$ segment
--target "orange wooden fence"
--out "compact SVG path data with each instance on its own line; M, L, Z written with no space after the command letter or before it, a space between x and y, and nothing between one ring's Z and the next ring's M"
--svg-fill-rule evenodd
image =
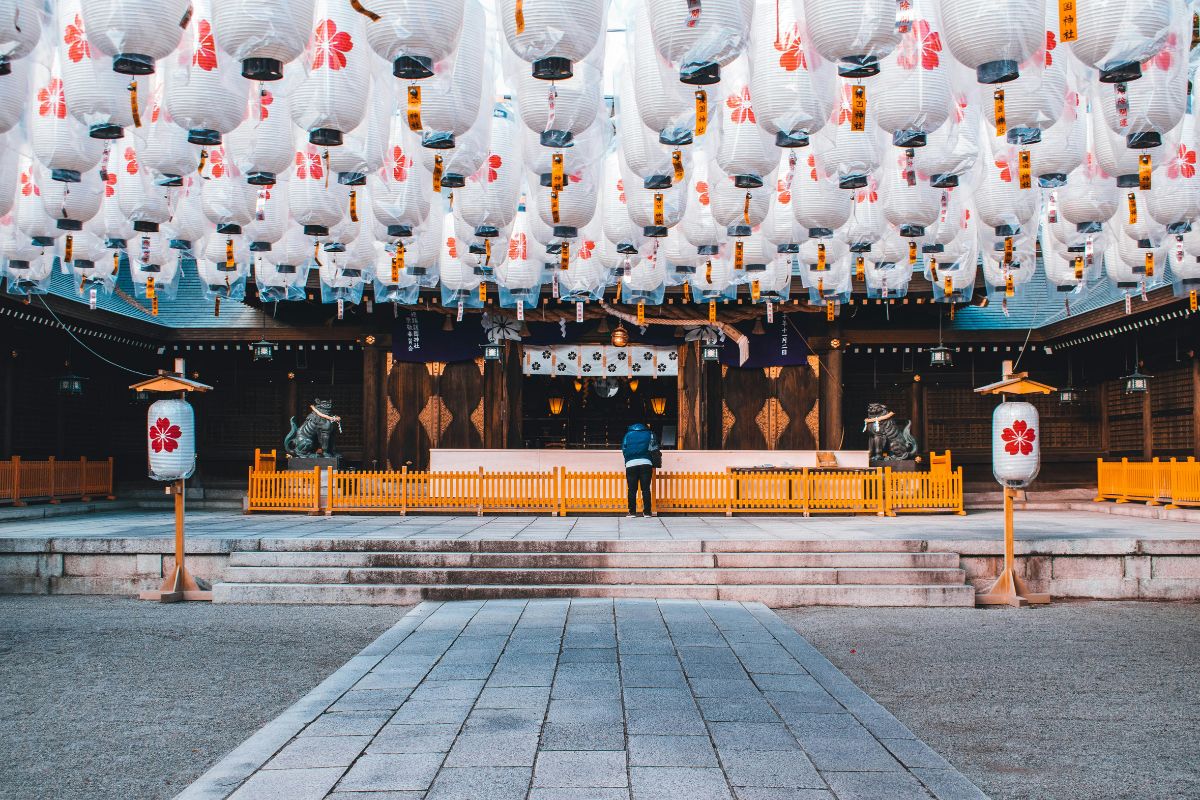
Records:
M1200 506L1200 463L1190 456L1185 461L1153 459L1147 462L1137 462L1124 458L1117 462L1107 462L1102 459L1097 459L1097 476L1098 488L1095 501L1114 500L1118 503L1137 501L1152 506L1164 504L1169 508L1184 506Z
M306 471L250 470L247 509L253 511L410 513L414 511L464 513L545 513L561 516L592 513L616 514L626 511L627 484L623 472L576 472L559 467L547 472L489 472L484 470L451 472L401 471L344 472L333 469ZM961 467L952 471L948 468L926 473L893 473L889 468L840 471L813 469L753 472L655 472L652 510L657 513L798 513L806 515L831 513L889 515L899 512L963 512Z
M63 461L52 457L45 461L27 461L15 456L10 460L0 462L0 501L22 506L28 501L41 501L54 503L67 499L91 500L94 496L113 500L113 458L98 461L82 458L76 461Z

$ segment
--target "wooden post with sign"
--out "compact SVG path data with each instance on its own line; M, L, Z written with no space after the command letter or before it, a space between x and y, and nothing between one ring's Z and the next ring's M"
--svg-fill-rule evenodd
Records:
M185 538L185 505L186 477L182 475L171 481L166 490L174 499L174 523L175 527L174 566L158 590L147 590L139 593L139 598L145 600L155 600L166 603L189 600L212 601L212 591L188 572L186 567ZM132 390L168 395L178 394L180 399L185 399L189 392L205 392L211 390L211 386L186 378L183 359L175 359L175 373L160 371L159 375L131 386ZM160 433L167 438L171 438L169 429Z

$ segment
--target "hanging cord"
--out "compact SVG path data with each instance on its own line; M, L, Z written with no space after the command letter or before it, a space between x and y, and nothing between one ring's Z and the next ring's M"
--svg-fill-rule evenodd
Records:
M122 365L110 360L97 352L89 346L78 337L66 326L45 301L44 295L38 295L39 299L42 304L58 324L74 341L91 354L108 364L136 375L144 377L156 377L154 374L142 372Z

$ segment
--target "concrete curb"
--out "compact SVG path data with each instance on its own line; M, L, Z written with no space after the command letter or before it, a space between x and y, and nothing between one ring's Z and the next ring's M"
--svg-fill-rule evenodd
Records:
M219 761L174 798L174 800L224 800L310 723L323 713L402 642L442 604L437 602L424 602L411 610L392 627L308 693Z

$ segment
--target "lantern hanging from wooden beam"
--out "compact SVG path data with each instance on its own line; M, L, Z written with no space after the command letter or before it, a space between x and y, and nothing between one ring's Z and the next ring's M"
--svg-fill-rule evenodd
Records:
M186 400L178 398L158 400L149 407L147 415L148 429L147 449L149 465L149 474L152 479L166 481L185 479L191 476L195 468L196 457L195 444L195 421L193 409Z
M1040 441L1041 435L1039 415L1036 407L1026 401L1002 402L994 411L992 441L993 473L997 481L1005 487L1020 488L1027 486L1036 478L1040 468Z

